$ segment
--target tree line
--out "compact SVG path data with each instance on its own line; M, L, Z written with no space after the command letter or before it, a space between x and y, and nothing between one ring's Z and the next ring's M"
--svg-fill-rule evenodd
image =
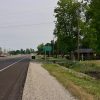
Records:
M47 46L51 47L51 51L49 52L50 51L46 51L46 53L49 57L49 54L53 55L54 51L54 47L55 45L54 41L50 41L52 42L44 44L43 43L39 45L38 44L37 50L38 48L38 52L36 53L40 54L44 54L45 52L45 47Z
M64 55L65 54L69 54L73 51L82 48L90 48L94 50L99 56L100 54L100 20L100 0L66 0L59 0L57 4L57 6L54 10L55 17L56 19L55 23L54 36L58 39L54 42L52 42L50 44L52 47L52 53L56 54L60 54ZM40 44L38 47L38 51L39 53L43 53L43 50L44 44ZM53 47L52 44L53 43Z
M9 51L9 54L12 55L25 54L29 54L34 53L34 49L30 48L30 50L28 47L27 49L23 50L25 49L15 50L13 50Z

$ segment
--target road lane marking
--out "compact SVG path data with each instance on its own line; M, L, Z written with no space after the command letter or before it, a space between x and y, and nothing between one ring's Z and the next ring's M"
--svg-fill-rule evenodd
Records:
M18 60L18 61L11 64L0 70L1 73L3 71L14 65L20 62L25 59L27 58L22 58L24 59Z

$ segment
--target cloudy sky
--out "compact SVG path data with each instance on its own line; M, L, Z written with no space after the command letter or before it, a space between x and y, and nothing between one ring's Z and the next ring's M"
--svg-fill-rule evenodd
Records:
M58 0L0 0L0 46L4 48L17 49L24 48L22 49L29 48L35 48L36 50L37 45L41 43L45 43L50 41L53 38L54 22L55 19L53 15L54 15L54 8L56 7L57 3Z

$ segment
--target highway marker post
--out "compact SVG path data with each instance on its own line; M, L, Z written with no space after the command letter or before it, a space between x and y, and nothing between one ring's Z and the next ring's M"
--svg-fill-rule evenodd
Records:
M50 46L44 46L45 58L45 62L46 60L46 55L47 53L45 52L49 52L49 56L52 50L52 47Z

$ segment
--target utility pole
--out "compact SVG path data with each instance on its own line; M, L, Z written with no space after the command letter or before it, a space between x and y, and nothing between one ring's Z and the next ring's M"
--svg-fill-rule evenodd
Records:
M78 8L76 12L77 16L77 50L78 62L80 59L80 53L79 48L80 50L79 46L80 48L80 39L79 41L80 37L79 39L80 32L79 23L80 11L80 9ZM80 1L83 2L83 1L84 0ZM78 3L78 0L77 1ZM82 4L81 5L82 7Z
M80 43L79 38L80 31L79 28L79 19L80 13L78 8L76 12L77 16L77 58L79 62L80 57L79 46L79 41Z
M80 9L77 9L77 36L78 34L77 39L78 39L77 42L77 48L78 60L80 60L80 53L79 48L80 50L79 46L80 48L80 37L79 39L80 31L79 22L80 12L83 12L84 7L83 9L84 3L84 1L87 1L85 2L87 5L87 2L90 2L88 0L77 0L77 2L80 2Z
M46 60L46 48L45 50L45 62Z
M52 53L54 57L54 43L55 45L54 41L54 37L52 41L51 40L52 48Z
M78 58L78 62L80 60L80 56L79 47L80 46L79 43L79 33L80 35L79 26L79 20L78 23L78 35L77 39L78 37L77 46L77 50Z
M54 37L53 39L53 57L54 55Z

